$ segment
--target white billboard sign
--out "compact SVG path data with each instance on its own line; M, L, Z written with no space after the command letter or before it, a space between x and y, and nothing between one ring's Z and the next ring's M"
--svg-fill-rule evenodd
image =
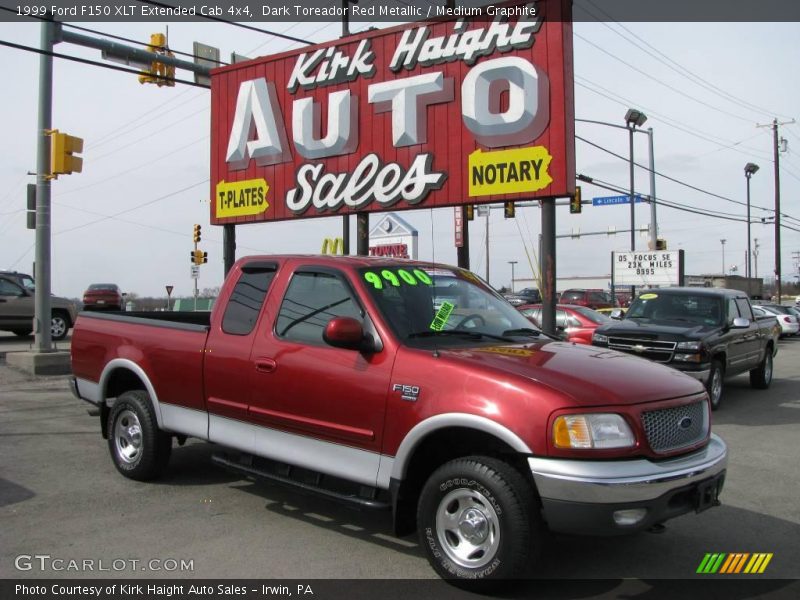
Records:
M665 287L682 285L683 261L683 251L649 251L647 252L612 252L612 276L615 287L622 286L648 287L652 286Z

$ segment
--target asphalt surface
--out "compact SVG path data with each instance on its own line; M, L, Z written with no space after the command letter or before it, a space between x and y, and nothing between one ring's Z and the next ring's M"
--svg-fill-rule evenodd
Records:
M110 577L255 578L329 579L338 578L430 579L435 577L414 537L393 538L389 514L355 511L319 498L240 478L211 465L212 445L191 441L184 447L175 447L169 469L157 483L137 483L118 475L99 432L99 419L86 414L88 405L70 396L65 377L31 377L4 366L0 339L0 578ZM721 507L669 521L665 532L613 538L549 536L537 574L547 579L652 580L725 576L699 576L694 573L707 552L767 552L775 554L760 580L771 579L777 592L800 574L800 337L781 341L772 388L765 391L751 390L746 375L728 381L721 409L714 414L714 430L729 444L730 462ZM95 561L93 570L60 570L34 562L28 570L19 555L48 555L54 559ZM98 572L99 559L127 561L124 568ZM192 562L191 570L171 570L171 560ZM749 597L744 588L726 594L726 598ZM161 563L142 567L154 559Z

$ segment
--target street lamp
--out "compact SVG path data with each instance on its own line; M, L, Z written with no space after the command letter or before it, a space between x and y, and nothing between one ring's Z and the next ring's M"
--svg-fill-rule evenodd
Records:
M634 141L633 134L636 127L640 127L646 122L647 118L645 114L638 110L634 109L628 109L625 116L625 122L629 132L629 160L630 182L630 248L631 252L635 252L635 206L634 155ZM631 299L635 298L635 286L631 286ZM655 203L655 197L651 200Z
M518 261L507 261L511 266L511 291L513 294L514 290L514 269L515 263L516 265Z
M726 239L722 239L720 240L722 247L722 272L723 278L725 275L725 244L727 240Z
M746 275L749 279L751 276L751 233L750 229L751 225L750 220L750 177L759 170L759 166L754 163L747 163L744 168L747 187L747 256Z

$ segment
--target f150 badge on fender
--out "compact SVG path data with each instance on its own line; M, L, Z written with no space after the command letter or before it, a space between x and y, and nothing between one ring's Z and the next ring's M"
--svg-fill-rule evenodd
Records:
M397 392L397 391L401 392L401 399L413 402L416 402L419 396L420 392L420 388L417 386L401 384L393 384L393 391Z

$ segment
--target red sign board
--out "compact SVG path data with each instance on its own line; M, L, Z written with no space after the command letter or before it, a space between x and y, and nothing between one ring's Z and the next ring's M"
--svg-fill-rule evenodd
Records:
M505 16L460 19L408 24L224 67L212 72L211 219L212 224L257 222L371 211L400 210L572 195L575 183L571 0L541 0L535 3L511 5Z

